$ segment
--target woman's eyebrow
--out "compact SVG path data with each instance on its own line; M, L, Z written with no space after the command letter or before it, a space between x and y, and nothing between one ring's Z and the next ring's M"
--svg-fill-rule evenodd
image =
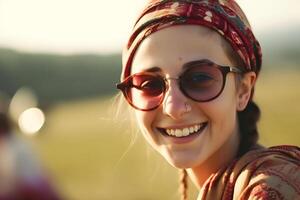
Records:
M207 59L199 59L201 60L196 60L190 61L186 63L183 64L182 68L185 69L189 68L190 67L195 64L214 63L211 60ZM145 70L143 71L145 72L162 72L162 69L156 66L154 67L149 68Z
M192 66L194 66L196 64L209 64L213 63L211 60L207 59L199 59L201 60L196 60L190 61L186 63L184 63L182 68L185 70Z
M146 72L161 72L162 71L161 68L157 67L152 67L143 71Z

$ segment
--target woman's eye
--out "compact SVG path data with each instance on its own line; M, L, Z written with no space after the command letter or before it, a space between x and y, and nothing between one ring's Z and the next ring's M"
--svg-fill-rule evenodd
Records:
M143 95L148 96L154 97L155 96L161 95L163 91L163 86L160 81L154 80L148 80L143 82L142 82L140 86L139 85L139 90L141 91Z
M186 86L194 89L196 88L201 89L207 88L212 86L215 82L216 81L214 77L209 74L205 73L194 73L192 74L191 74L185 78L186 83L184 84L188 85Z
M190 77L191 81L196 83L199 82L204 82L213 80L213 77L208 74L195 74Z
M148 81L144 81L142 84L141 82L140 88L143 90L152 89L156 89L161 87L158 81L151 80L147 80Z

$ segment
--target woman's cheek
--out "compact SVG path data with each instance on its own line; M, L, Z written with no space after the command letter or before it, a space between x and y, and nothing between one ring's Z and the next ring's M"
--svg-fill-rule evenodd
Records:
M212 101L205 103L199 103L198 106L198 110L200 114L205 116L210 124L211 135L212 134L217 134L220 136L214 136L216 137L222 136L218 134L221 134L224 136L230 134L235 128L236 122L237 124L236 117L236 102L234 92L234 90L232 91L225 90L228 88L224 88L224 90L222 94L216 99Z
M147 141L148 142L152 145L153 145L153 143L157 141L157 136L154 132L155 129L153 123L155 119L155 111L149 111L145 112L136 110L135 113L136 118L139 128Z

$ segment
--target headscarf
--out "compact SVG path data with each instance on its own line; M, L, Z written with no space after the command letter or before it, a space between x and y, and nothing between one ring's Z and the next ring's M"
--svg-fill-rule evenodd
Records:
M134 26L132 33L126 46L123 51L123 66L121 78L123 80L130 75L132 62L135 52L143 40L148 36L155 32L168 27L176 25L198 25L210 28L221 34L229 43L239 56L244 63L245 71L254 71L257 75L260 71L262 60L261 47L252 32L251 28L245 15L237 3L233 0L150 0L146 7L139 17Z

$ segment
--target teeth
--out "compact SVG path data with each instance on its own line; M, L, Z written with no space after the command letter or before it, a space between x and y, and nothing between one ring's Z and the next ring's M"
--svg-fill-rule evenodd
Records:
M171 135L175 136L175 130L171 130Z
M166 129L167 134L171 136L181 137L190 135L191 134L195 132L199 131L199 130L203 124L196 125L189 127L188 127L181 129Z
M176 137L182 137L183 135L183 131L179 129L176 129L175 134Z
M171 134L171 130L170 129L166 129L166 131L170 136Z
M190 133L193 133L194 131L194 127L190 127L189 130Z
M183 131L183 136L185 136L189 135L189 129L188 128L184 128Z

